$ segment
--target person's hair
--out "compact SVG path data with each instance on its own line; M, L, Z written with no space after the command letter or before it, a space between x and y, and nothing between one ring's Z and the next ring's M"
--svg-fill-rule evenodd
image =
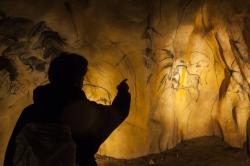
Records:
M52 60L49 67L48 74L49 80L51 84L61 85L70 86L74 84L76 82L75 81L84 76L87 71L87 69L88 61L82 56L77 54L65 52L64 52L59 55L59 56Z

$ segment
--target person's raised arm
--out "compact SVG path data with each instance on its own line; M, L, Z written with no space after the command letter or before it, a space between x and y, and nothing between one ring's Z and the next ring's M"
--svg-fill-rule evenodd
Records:
M111 106L106 106L99 104L95 105L99 113L97 122L95 123L98 123L99 133L96 133L99 135L100 141L101 142L102 142L111 134L113 130L119 126L127 117L129 113L130 108L131 96L129 92L129 88L126 82L126 80L123 80L117 87L118 92L114 100L113 101Z

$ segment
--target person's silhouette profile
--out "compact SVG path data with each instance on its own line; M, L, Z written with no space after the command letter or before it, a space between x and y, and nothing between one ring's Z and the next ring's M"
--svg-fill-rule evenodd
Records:
M69 126L71 130L72 136L76 144L76 157L77 163L81 166L87 165L89 166L96 165L94 154L98 151L99 147L112 132L128 116L131 97L128 91L129 87L124 80L117 86L118 92L115 98L110 106L104 106L88 100L82 90L84 76L87 71L88 61L80 55L65 52L61 54L51 62L48 73L50 83L46 85L38 87L34 90L33 97L34 103L31 105L25 108L18 120L9 141L5 156L4 166L13 166L13 158L16 147L16 138L26 124L46 124L55 123Z

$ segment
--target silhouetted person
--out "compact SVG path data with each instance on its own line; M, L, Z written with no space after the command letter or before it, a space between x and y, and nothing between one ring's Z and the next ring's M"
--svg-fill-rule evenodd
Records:
M70 126L73 138L76 144L76 159L80 166L89 166L96 165L94 155L98 150L99 147L111 133L128 116L129 112L131 96L128 90L129 88L125 81L122 82L117 86L118 92L115 98L110 106L101 105L88 100L82 90L84 76L87 71L87 67L88 63L86 59L79 55L67 53L62 53L61 55L54 59L50 65L48 74L50 83L44 86L40 86L34 90L33 97L34 103L31 105L25 108L17 122L9 141L5 157L4 166L13 166L13 158L16 147L16 143L15 141L17 136L27 123L44 124L56 123Z

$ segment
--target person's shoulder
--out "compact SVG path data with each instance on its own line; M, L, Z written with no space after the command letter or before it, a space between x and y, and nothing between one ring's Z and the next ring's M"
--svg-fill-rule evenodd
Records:
M34 109L35 108L35 104L31 104L27 106L26 106L23 111L24 112L30 111Z
M37 109L36 110L36 105L35 104L31 104L31 105L26 106L23 110L21 114L21 115L25 116L29 115L34 114Z
M49 84L44 85L40 86L39 86L34 89L33 94L33 100L35 101L40 100L40 98L44 96L48 93L51 92L52 88L53 87Z

